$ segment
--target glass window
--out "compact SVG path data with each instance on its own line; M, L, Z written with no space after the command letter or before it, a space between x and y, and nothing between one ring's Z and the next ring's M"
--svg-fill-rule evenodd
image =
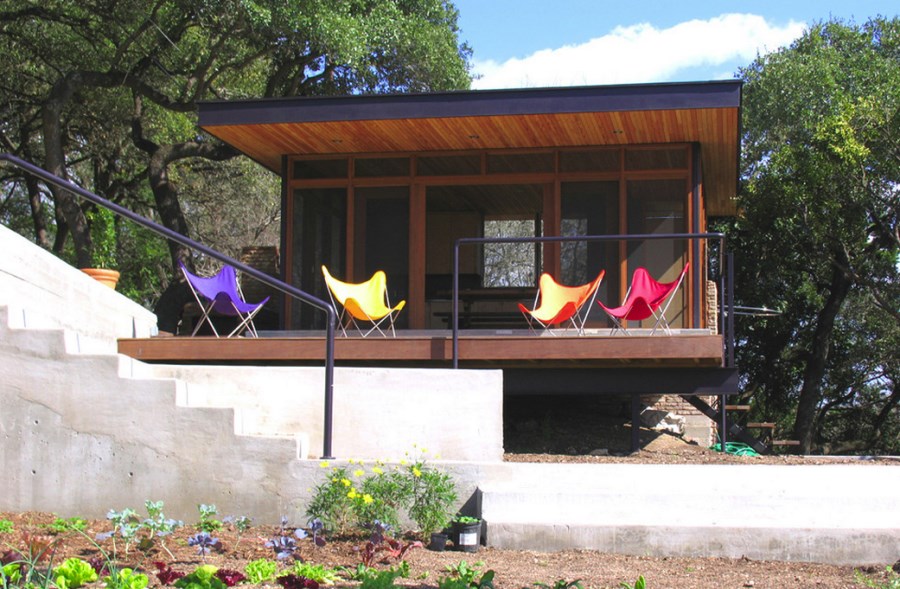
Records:
M477 155L455 155L451 156L430 156L418 157L416 160L416 174L423 176L477 175L481 173L481 157Z
M685 180L644 180L627 182L628 234L659 234L682 233L688 231L685 216L687 188ZM687 259L687 240L658 239L629 242L628 253L629 280L635 268L644 266L657 281L664 282L676 280ZM669 308L667 318L671 326L684 326L688 288L681 288ZM653 323L645 322L646 327Z
M334 159L296 160L293 165L293 179L321 179L344 178L348 178L348 160L345 158Z
M619 225L619 183L615 181L596 182L567 182L561 184L561 236L596 236L620 234ZM598 292L598 299L607 304L619 302L619 241L592 242L576 241L561 243L561 282L570 285L584 284L595 278L601 269L606 271ZM591 309L589 319L606 322L601 308Z
M292 283L299 288L324 300L329 300L321 269L322 265L328 266L330 272L337 277L345 277L346 225L346 188L323 188L319 189L298 189L294 191L293 200L291 278ZM292 310L290 329L325 329L325 314L320 310L289 297Z
M408 300L409 268L409 189L405 187L356 188L354 206L356 233L354 244L355 281L366 280L380 269L387 274L388 295L391 303L395 304L401 300ZM409 313L402 313L397 318L396 327L406 327Z
M559 153L560 161L560 172L615 172L619 170L619 154L621 152L617 149L608 149L604 150L574 151L563 151Z
M406 157L400 158L358 158L354 160L354 173L356 177L389 177L410 176L410 159Z
M671 169L686 169L688 164L688 159L687 148L683 147L677 148L657 148L627 149L625 153L625 164L626 170L648 170Z
M513 173L552 173L554 170L554 157L552 153L501 153L499 154L488 154L486 164L488 174Z

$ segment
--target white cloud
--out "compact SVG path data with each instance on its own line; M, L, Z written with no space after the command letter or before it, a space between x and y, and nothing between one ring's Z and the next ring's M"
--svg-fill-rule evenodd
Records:
M747 14L726 14L707 20L691 20L666 29L658 29L647 23L615 28L609 33L582 44L542 50L523 58L513 58L502 63L474 60L474 71L482 77L473 82L473 88L506 88L630 83L673 81L685 69L707 67L718 71L729 61L739 60L742 65L749 64L755 57L786 45L803 34L805 23L792 21L781 27L769 24L762 16Z

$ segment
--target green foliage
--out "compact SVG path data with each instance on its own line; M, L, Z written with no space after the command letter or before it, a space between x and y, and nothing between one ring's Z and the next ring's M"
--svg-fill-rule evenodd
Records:
M328 530L342 535L354 528L360 528L377 521L396 529L404 513L417 524L419 531L425 536L448 525L457 497L454 480L450 475L428 464L422 456L428 451L418 448L420 456L413 460L405 460L391 469L378 461L367 471L362 463L350 462L350 467L336 467L323 462L323 468L330 469L327 478L316 487L306 512L306 517L320 519Z
M855 579L857 583L868 587L880 589L900 589L900 573L895 572L889 565L883 573L883 579L878 579L867 576L859 570L855 571Z
M563 579L557 579L552 585L540 582L535 583L536 586L546 589L583 589L583 585L580 579L572 581L570 581Z
M895 147L900 139L900 60L900 19L873 18L861 26L833 20L816 24L788 48L761 56L740 73L744 80L741 214L729 232L736 255L736 303L779 308L779 317L738 317L738 364L742 370L745 399L753 403L755 420L776 422L779 430L801 441L800 452L863 453L894 453L897 449L898 410L896 344L900 327L900 241L896 238L900 219L900 166Z
M294 564L291 571L299 577L304 577L323 585L332 585L340 579L338 571L324 566L320 564L316 565L299 561Z
M467 561L463 560L455 565L446 565L445 569L451 576L441 577L438 581L438 585L439 589L493 589L493 579L495 574L493 570L488 570L481 574L480 567L484 566L484 562L479 561L469 565Z
M56 517L48 526L48 530L52 533L57 534L67 533L73 531L85 531L87 527L87 523L85 519L79 517L63 518Z
M93 244L92 261L93 267L115 269L117 265L117 254L116 218L113 212L103 207L97 207L89 211L86 215L90 228L91 239Z
M212 565L201 565L189 574L175 581L174 585L179 589L226 589L227 587L225 583L215 576L218 568Z
M108 576L103 578L106 589L145 589L149 582L149 578L144 574L136 572L129 568L124 568L120 569L113 569Z
M56 584L59 589L76 589L87 583L91 583L97 580L98 576L96 572L89 563L78 558L68 558L62 564L53 570L53 575Z
M367 575L363 577L359 586L362 589L391 589L401 586L395 583L400 574L394 570L389 569L387 570L375 571L374 574Z
M257 585L269 582L274 581L278 566L274 560L268 559L258 559L248 563L245 567L245 572L247 579L250 584Z
M218 512L217 507L212 504L198 504L199 520L196 526L198 530L210 533L217 531L222 527L223 523L215 518Z
M14 525L12 521L5 519L0 519L0 534L8 534L14 532Z
M619 586L623 589L646 589L646 582L643 576L641 574L634 583L635 584L630 584L626 582L621 582Z

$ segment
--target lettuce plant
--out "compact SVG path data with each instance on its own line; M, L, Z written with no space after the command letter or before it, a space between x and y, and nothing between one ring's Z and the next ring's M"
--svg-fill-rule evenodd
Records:
M58 588L61 589L76 589L88 583L92 583L98 579L97 573L88 562L77 558L69 558L53 570L53 577Z
M134 572L131 568L123 568L120 570L113 570L109 576L103 578L106 589L146 589L150 580L146 575Z
M185 573L173 570L168 564L160 561L156 561L152 563L158 570L156 576L160 583L167 586L172 584L179 579L186 575Z
M179 589L226 589L226 585L223 581L216 577L217 567L210 565L201 565L191 573L175 581L174 585Z
M245 573L250 584L259 585L274 580L278 566L276 562L268 559L259 559L248 563L245 567Z

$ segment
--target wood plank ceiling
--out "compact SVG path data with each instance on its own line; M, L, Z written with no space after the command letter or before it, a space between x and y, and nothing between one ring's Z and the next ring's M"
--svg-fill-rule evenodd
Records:
M556 90L552 96L541 95L541 91L509 91L505 107L498 92L494 92L488 105L479 102L487 92L453 93L450 106L438 99L448 95L407 95L401 98L420 102L400 103L397 96L289 99L200 104L200 127L279 174L282 155L377 154L503 149L556 148L699 142L709 215L732 215L735 211L739 152L740 82L669 85L644 85ZM620 91L614 102L603 93L606 88L632 90L635 97L630 104ZM709 99L710 88L722 93ZM466 107L465 98L472 97L472 106ZM532 95L543 99L535 105Z

